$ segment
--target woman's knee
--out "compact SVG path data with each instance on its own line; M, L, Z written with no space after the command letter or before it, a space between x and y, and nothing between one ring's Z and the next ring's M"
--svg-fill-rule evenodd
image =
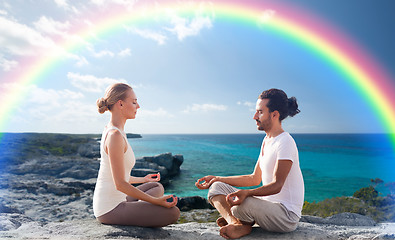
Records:
M170 212L169 217L171 223L169 224L175 223L177 222L180 216L180 211L178 207L172 207Z
M150 192L150 195L152 195L156 197L163 196L164 192L164 188L162 184L158 182L151 182L147 183L144 183L144 186L141 187L144 192Z

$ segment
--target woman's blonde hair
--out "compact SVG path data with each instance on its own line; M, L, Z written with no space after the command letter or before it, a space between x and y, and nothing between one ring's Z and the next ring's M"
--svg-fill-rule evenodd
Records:
M112 85L111 85L106 89L105 96L102 98L98 99L96 103L98 107L98 111L101 115L102 114L108 110L111 111L112 106L118 102L120 100L125 100L127 96L127 92L130 90L134 90L129 85L122 83L116 83Z

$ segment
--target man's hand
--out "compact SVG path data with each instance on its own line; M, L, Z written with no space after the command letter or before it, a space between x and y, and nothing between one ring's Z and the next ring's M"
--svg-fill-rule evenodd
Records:
M203 177L197 180L195 184L196 187L200 189L208 189L211 185L213 183L217 180L217 177L215 176L210 175Z
M230 206L240 205L244 201L247 196L248 198L248 192L245 190L239 190L235 192L227 195L226 200Z

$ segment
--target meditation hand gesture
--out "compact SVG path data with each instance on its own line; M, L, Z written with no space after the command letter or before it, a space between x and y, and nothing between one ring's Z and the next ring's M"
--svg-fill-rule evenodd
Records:
M149 174L144 177L145 182L159 182L160 180L160 174L159 172L156 174Z
M243 190L240 190L233 193L229 194L226 196L226 200L230 206L239 205L244 201L246 197L248 197L247 191Z
M172 195L168 195L164 196L157 198L156 204L164 207L169 208L176 206L177 202L178 202L178 198L176 196Z
M209 175L204 177L203 177L197 180L197 182L195 184L196 187L200 189L208 189L211 185L213 183L217 180L217 177L215 176Z

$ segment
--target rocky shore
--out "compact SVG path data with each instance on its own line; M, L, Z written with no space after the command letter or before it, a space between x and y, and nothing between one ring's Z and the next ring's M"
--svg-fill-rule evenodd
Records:
M0 239L109 239L113 238L130 239L221 239L218 233L219 228L213 223L219 214L211 208L206 199L197 196L179 199L178 206L182 211L179 223L159 229L119 226L108 226L99 224L93 217L92 204L92 197L99 165L99 135L37 134L1 134L0 142ZM322 218L310 216L303 216L297 230L292 233L283 234L269 233L255 227L251 235L242 239L388 239L395 239L395 223L384 223L376 224L371 218L357 214L343 213L327 218ZM182 155L174 155L169 152L155 156L148 156L136 160L136 165L132 172L133 176L143 176L149 173L160 172L162 176L162 183L166 185L171 184L171 179L181 171L181 166L184 160Z
M224 239L218 235L219 228L214 222L204 223L191 222L182 224L175 224L161 228L147 228L127 226L117 226L103 225L92 219L85 219L61 222L53 222L43 225L28 218L17 214L0 214L0 225L3 229L0 233L0 239L209 239ZM289 233L273 233L264 231L255 225L251 234L241 239L293 239L297 240L314 239L373 239L377 240L382 239L395 239L395 227L394 223L381 224L370 226L351 226L328 223L314 223L300 222L296 231ZM344 214L336 217L338 219L346 219L351 217L356 224L360 224L359 219L361 215L356 216ZM366 219L362 216L361 223L365 224Z

